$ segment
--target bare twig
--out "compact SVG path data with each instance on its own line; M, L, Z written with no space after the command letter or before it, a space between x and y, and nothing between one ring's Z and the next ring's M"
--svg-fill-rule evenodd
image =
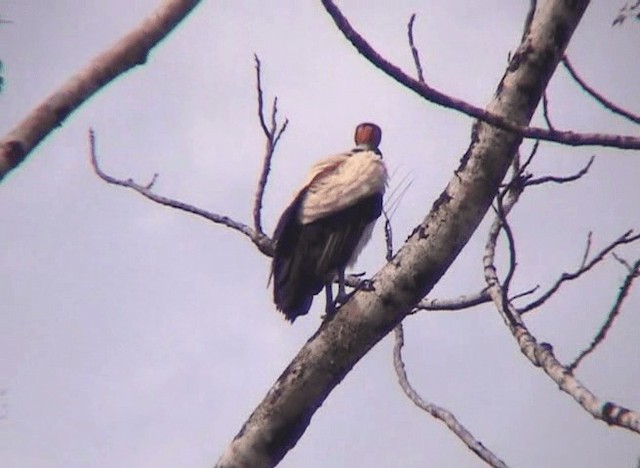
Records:
M509 288L517 266L515 240L510 226L507 220L508 214L518 201L526 186L524 181L523 172L529 162L537 150L537 145L534 145L531 154L524 166L520 167L520 154L517 150L514 160L511 179L504 189L496 197L496 207L494 208L496 215L490 231L491 232L503 230L507 238L509 253L509 268L502 286L503 300L508 301Z
M496 216L500 221L502 229L507 237L509 253L509 268L502 285L503 293L505 296L504 300L508 300L508 295L510 284L513 278L517 266L515 240L512 231L507 219L507 215L502 201L503 197L499 196L497 199L497 203ZM517 194L511 204L512 208L517 201L519 194ZM522 191L522 187L518 190Z
M515 251L513 238L509 227L506 221L508 215L517 202L524 189L524 185L518 182L520 178L520 174L514 173L510 182L504 190L498 195L497 200L499 208L496 211L496 215L492 224L489 230L487 245L483 259L485 266L488 262L493 268L492 273L495 274L495 280L498 284L502 302L508 303L508 293L500 282L497 276L497 272L493 264L493 259L495 255L496 242L500 232L504 229L508 237L510 252L510 273L507 275L510 282L515 266ZM491 290L492 284L488 283L487 292L492 299ZM516 323L515 319L505 316L510 319L512 324Z
M263 92L261 80L261 63L257 55L254 54L256 74L256 82L258 106L258 115L261 127L266 138L265 153L262 167L254 202L253 215L254 229L260 233L264 233L261 220L261 213L264 194L270 171L272 158L280 138L288 126L289 121L285 118L284 123L278 129L277 116L277 97L274 98L270 120L271 125L267 127L264 109Z
M640 20L640 0L636 0L635 3L631 0L630 0L619 10L618 14L612 23L612 26L622 25L629 16L634 17L638 20Z
M567 366L568 370L573 373L583 359L594 351L597 346L604 341L608 332L621 310L624 301L632 287L634 280L640 276L640 259L635 262L632 269L627 275L620 289L615 302L605 321L587 349L583 350L573 362Z
M592 238L593 234L590 230L587 236L587 240L586 245L581 263L579 268L584 268L587 262L590 252L592 244ZM614 256L615 256L615 252L612 252Z
M560 277L551 287L548 291L541 295L538 299L523 307L518 309L519 314L526 313L542 305L557 292L564 282L575 280L590 270L607 256L616 247L634 242L640 239L640 235L632 235L633 231L629 230L621 236L602 249L592 260L585 264L584 263L577 269L573 272L569 273L565 272Z
M519 346L521 351L534 366L541 367L544 371L558 386L561 390L571 396L584 409L595 418L601 420L610 425L615 425L640 434L640 413L621 406L613 402L601 400L579 381L573 375L568 368L562 365L556 358L553 352L553 347L547 343L538 343L536 339L527 328L518 312L509 301L505 299L494 262L497 238L500 230L498 222L494 222L490 231L486 245L483 261L486 281L489 288L489 293L496 307Z
M525 172L528 167L532 162L539 148L540 142L540 140L536 140L533 145L529 155L526 160L521 166L519 170L520 175L522 176Z
M616 261L617 261L627 269L628 273L632 273L635 269L630 265L628 261L627 261L623 258L619 256L614 252L612 252L612 255Z
M510 298L510 301L514 301L525 296L531 295L539 289L539 285L536 285L536 286L529 289L523 292L516 294Z
M428 413L435 418L445 423L450 430L472 451L484 461L488 464L494 467L506 467L507 465L470 433L468 429L461 423L457 419L451 412L446 409L424 400L410 384L402 357L402 349L404 345L404 336L402 324L398 324L394 330L395 342L393 353L394 361L394 366L399 383L406 396L418 407Z
M452 109L523 137L555 142L571 146L593 145L626 149L640 149L640 138L633 136L616 135L597 133L580 133L569 131L561 131L520 125L487 110L472 105L460 99L445 94L428 85L413 78L380 55L352 26L332 0L322 0L323 5L342 33L367 60L390 77L428 101L441 106Z
M489 302L491 300L486 288L476 293L467 295L463 295L456 298L448 299L423 299L414 307L414 312L419 310L440 311L447 311L462 310Z
M270 142L270 130L266 124L266 121L264 115L264 103L262 86L261 81L261 63L257 54L254 54L256 77L257 98L258 104L258 115L261 127L265 135Z
M137 192L153 202L180 210L199 216L215 223L223 225L239 232L248 237L262 253L269 256L273 256L273 241L267 236L254 230L248 226L229 217L215 213L209 212L177 200L171 199L154 193L150 190L157 179L157 174L155 174L151 182L146 185L141 185L130 179L124 180L113 177L107 174L100 168L98 163L95 134L93 130L89 130L89 135L90 157L92 166L96 174L107 183L131 189Z
M578 74L571 63L568 57L566 55L562 58L562 62L572 78L576 81L581 88L590 95L603 106L612 112L636 123L640 124L640 116L629 111L617 105L606 98L592 87L587 84Z
M385 241L385 258L388 262L393 258L393 235L391 223L390 218L385 210L383 210L383 214L385 221L384 225Z
M200 0L164 0L156 10L138 26L105 51L96 57L84 68L70 78L57 90L35 108L0 141L0 180L11 170L18 166L37 145L51 132L62 125L64 120L90 97L121 74L134 67L145 63L151 49L170 33L194 8Z
M431 311L452 311L463 310L490 302L491 298L488 292L488 288L485 288L480 291L472 294L462 295L456 298L442 299L437 298L429 299L425 298L418 303L411 313L415 313L420 310ZM531 294L537 290L538 286L514 295L509 299L512 301Z
M413 29L416 13L412 14L408 23L408 39L413 58L417 73L419 82L425 83L423 72L423 70L420 59L419 52L414 42Z
M547 125L550 130L555 130L550 118L549 105L548 99L547 92L545 91L542 96L543 110L543 116L545 121Z
M560 184L575 181L581 178L588 173L589 170L595 159L595 155L592 155L586 165L576 173L570 176L563 177L553 176L545 176L528 180L525 182L526 186L531 186L543 184L548 183L556 183Z

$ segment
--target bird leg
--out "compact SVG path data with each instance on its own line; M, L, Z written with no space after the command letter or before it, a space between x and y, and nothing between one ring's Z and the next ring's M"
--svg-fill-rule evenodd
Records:
M338 270L338 294L335 301L336 304L340 303L341 304L345 303L348 300L349 296L346 292L345 281L345 272L343 267Z
M334 315L336 311L336 304L334 303L332 289L332 282L328 282L325 286L326 305L325 310L325 314L326 312L325 318L328 318Z
M340 268L337 273L338 277L338 293L335 299L333 297L332 282L328 282L325 287L326 305L325 311L327 319L336 313L338 305L344 304L350 298L346 291L345 282L345 276L344 269Z

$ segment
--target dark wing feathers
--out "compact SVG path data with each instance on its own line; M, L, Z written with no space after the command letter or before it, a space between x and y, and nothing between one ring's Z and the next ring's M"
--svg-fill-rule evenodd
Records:
M344 268L349 261L360 240L367 225L379 217L382 209L382 194L375 194L363 199L349 207L306 225L300 223L298 214L305 195L304 190L283 213L274 232L274 238L277 242L272 267L272 272L274 279L274 301L278 309L282 311L288 320L293 321L297 316L306 314L310 308L314 295L320 292L325 284L333 279L336 270Z
M301 235L302 226L298 220L298 215L302 201L305 197L302 191L283 213L274 232L274 239L276 243L276 249L272 264L272 274L274 282L274 301L278 309L282 311L289 320L293 321L295 317L306 313L310 307L314 295L322 289L322 284L312 284L312 272L304 268L305 260L304 255L296 255Z

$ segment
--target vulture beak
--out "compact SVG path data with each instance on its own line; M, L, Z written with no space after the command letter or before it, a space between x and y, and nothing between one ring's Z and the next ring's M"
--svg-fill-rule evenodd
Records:
M271 271L274 282L274 303L291 323L299 316L307 313L315 296L326 286L326 307L327 317L335 312L331 283L338 277L339 287L336 302L343 303L347 298L344 282L344 270L348 265L352 265L370 237L373 225L382 212L382 201L388 177L378 146L381 140L381 129L373 123L362 123L356 127L355 134L356 147L347 152L331 156L317 162L311 169L305 182L281 216L273 235L276 245Z

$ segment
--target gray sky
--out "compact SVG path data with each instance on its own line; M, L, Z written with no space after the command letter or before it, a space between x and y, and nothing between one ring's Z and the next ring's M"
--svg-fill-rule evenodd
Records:
M0 185L0 404L7 412L0 422L0 465L10 467L210 467L319 322L324 300L319 296L310 314L291 326L275 311L266 284L270 262L239 234L145 200L133 193L104 184L90 171L87 155L87 129L96 129L102 166L113 175L145 182L159 172L156 192L248 222L264 144L256 116L253 52L262 58L266 96L278 95L280 111L292 121L279 149L265 200L264 225L269 232L309 166L317 159L351 147L354 124L369 119L383 127L382 149L396 185L409 173L414 182L393 219L395 238L400 243L426 213L447 182L469 143L470 120L422 101L375 70L344 40L318 2L287 1L271 7L259 2L205 2L151 54L149 62L111 84L76 113ZM462 312L420 314L405 320L407 371L423 397L450 409L486 445L512 466L633 466L640 455L640 438L594 420L521 355L496 311L488 306ZM280 464L287 467L479 466L479 461L443 425L415 409L399 390L393 370L389 337L368 354L320 408L303 438ZM594 154L598 157L590 175L574 185L531 188L512 214L520 264L514 288L548 287L560 273L578 266L590 229L595 250L638 224L640 162L635 153L593 148L572 149L545 143L531 169L536 175L574 173ZM343 2L344 12L378 51L410 72L413 66L406 40L406 22L413 11L418 14L415 33L429 84L481 106L488 102L518 41L529 2L493 1L477 2ZM0 131L2 135L66 78L144 18L158 2L5 0L0 7L0 16L13 22L0 28L0 53L7 85L0 97ZM640 112L639 24L609 27L621 3L601 1L591 5L568 50L576 67L592 84L616 102ZM626 271L610 259L581 282L567 286L552 302L526 319L540 340L552 342L559 358L568 362L589 343L610 307ZM579 369L577 376L600 397L640 409L640 353L638 349L640 289L631 294L606 343ZM559 128L638 134L636 128L600 109L559 70L549 88L553 121ZM450 297L475 291L482 286L481 258L487 230L484 224L434 291L432 297ZM372 273L384 262L380 225L356 268ZM640 253L639 246L617 250L632 262Z

